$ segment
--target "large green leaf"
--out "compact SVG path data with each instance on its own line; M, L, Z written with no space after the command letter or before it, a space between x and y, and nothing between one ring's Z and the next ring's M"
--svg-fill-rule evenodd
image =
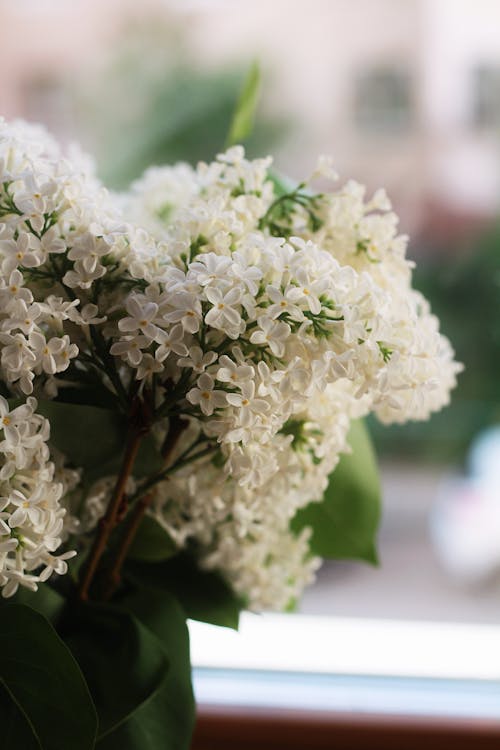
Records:
M98 743L98 750L188 750L194 725L195 715L194 700L192 691L188 633L185 614L174 598L163 592L146 586L138 590L129 592L121 602L122 606L126 607L152 631L162 643L170 662L170 669L160 690L125 723Z
M5 739L0 740L2 750L14 750L37 748L44 750L90 750L94 747L97 725L97 716L89 691L81 672L71 653L50 624L42 615L25 605L8 602L0 608L0 639L3 645L0 651L0 682L4 689L0 693L0 721L2 729L8 725L10 736L17 738L14 744L6 744Z
M165 560L176 554L178 547L165 530L155 519L150 516L146 515L143 519L136 535L130 547L128 554L129 558L149 562L155 562Z
M253 128L255 113L259 97L261 76L258 64L254 63L251 67L245 81L235 109L227 137L226 142L226 147L241 143L248 138Z
M1 732L1 746L6 750L14 749L31 750L41 750L42 747L36 734L34 729L23 711L17 703L14 697L0 681L0 710Z
M127 566L129 575L136 581L154 586L175 596L181 604L189 618L237 629L240 611L244 608L244 603L237 597L229 586L217 572L200 570L194 558L186 553L181 553L166 561L154 564L129 562Z
M154 695L161 685L168 671L168 660L159 640L130 613L117 606L100 604L85 604L72 613L66 641L78 662L86 678L96 705L99 719L99 737L104 736L130 717L137 709Z
M299 510L292 522L292 530L298 532L305 527L312 527L310 546L313 553L322 557L340 559L360 559L373 563L377 562L375 542L380 516L380 506L381 492L376 459L367 430L362 421L353 422L349 435L349 441L353 453L344 455L330 478L329 485L321 502L313 502L303 509Z
M51 427L50 442L66 456L75 466L84 468L85 474L85 482L89 482L118 471L124 450L127 431L126 418L118 412L93 406L53 401L39 401L37 411L49 420ZM134 468L134 475L140 477L155 473L162 467L162 459L157 450L152 436L148 435L143 439Z

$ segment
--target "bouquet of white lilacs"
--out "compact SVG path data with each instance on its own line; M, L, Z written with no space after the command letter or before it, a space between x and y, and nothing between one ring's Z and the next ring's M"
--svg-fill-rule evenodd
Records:
M425 418L448 403L459 366L425 299L411 287L412 263L405 258L407 238L397 233L397 219L383 190L366 200L364 187L352 181L338 188L329 160L323 158L308 181L287 189L271 172L271 158L248 161L241 146L232 147L209 164L151 168L124 194L110 195L95 178L90 160L74 148L66 153L39 126L0 122L0 585L6 601L0 610L0 627L43 632L54 626L63 640L57 644L92 694L91 707L81 713L80 747L137 748L133 726L147 724L155 705L165 713L180 678L167 665L169 649L186 650L184 614L227 623L242 606L257 610L288 608L312 579L331 536L334 556L372 556L378 508L349 505L349 491L335 469L341 454L350 452L350 423L373 412L385 424ZM98 639L113 632L118 640L132 628L135 642L154 641L159 655L153 667L143 661L125 699L109 703L96 655L113 658ZM20 704L41 747L51 747L43 717L11 684L0 659L0 671L13 717ZM343 536L343 507L361 528L369 517L369 539L350 549ZM147 620L152 600L164 614L164 622ZM192 699L189 685L176 696L187 712ZM365 468L357 465L346 484L359 482ZM116 679L110 692L116 697L128 681ZM64 693L84 689L75 677ZM164 735L157 737L157 747L168 747ZM107 679L126 665L108 669ZM366 441L358 422L353 429Z

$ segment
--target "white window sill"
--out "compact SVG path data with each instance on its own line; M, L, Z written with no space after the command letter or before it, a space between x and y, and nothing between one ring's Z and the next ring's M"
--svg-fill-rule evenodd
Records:
M257 615L243 614L239 632L190 621L191 644L195 691L199 704L372 713L407 715L500 719L500 626L374 620L293 615Z

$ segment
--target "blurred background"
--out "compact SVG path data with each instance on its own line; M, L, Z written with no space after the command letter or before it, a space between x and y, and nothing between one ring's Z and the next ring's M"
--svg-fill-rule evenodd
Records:
M297 179L309 173L319 153L331 153L342 178L356 178L372 189L385 186L401 219L401 229L411 234L410 255L418 262L415 283L429 298L465 367L450 407L427 423L387 429L371 424L382 467L384 510L380 539L381 570L348 563L325 563L316 585L304 597L302 612L359 616L498 623L500 614L500 383L500 5L497 0L297 0L159 0L0 0L0 115L42 121L63 141L78 140L97 157L100 175L110 187L124 187L152 163L211 159L222 146L244 76L253 61L260 63L264 83L254 132L246 145L251 156L274 152L278 169Z

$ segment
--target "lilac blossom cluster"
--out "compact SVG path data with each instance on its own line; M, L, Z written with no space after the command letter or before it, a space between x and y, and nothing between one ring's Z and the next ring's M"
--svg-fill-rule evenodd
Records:
M0 580L4 595L12 594L18 582L31 587L54 571L64 573L66 553L51 555L64 542L64 526L72 527L73 539L89 535L108 504L113 482L108 477L91 487L81 505L81 519L68 510L76 481L55 481L47 446L49 425L36 414L36 399L59 399L67 386L83 383L90 372L99 377L113 404L125 411L132 395L151 405L151 432L161 447L174 420L183 423L170 459L176 470L165 474L151 487L149 512L180 547L195 548L200 565L219 570L252 609L283 608L311 581L320 562L309 554L308 529L296 536L289 525L298 509L321 498L342 451L346 451L350 421L373 412L385 423L425 418L446 404L459 367L425 299L411 288L411 263L405 259L406 238L397 234L397 220L383 191L367 202L362 187L352 182L339 189L318 193L305 183L288 192L278 188L270 173L271 159L247 160L241 147L232 148L209 165L152 168L124 195L110 196L95 179L86 160L77 154L67 159L53 141L34 127L1 123L0 130L0 375L7 398L21 398L26 404L11 412L4 401L1 483ZM329 162L322 160L314 177L333 178ZM36 486L19 478L26 471L42 472Z

